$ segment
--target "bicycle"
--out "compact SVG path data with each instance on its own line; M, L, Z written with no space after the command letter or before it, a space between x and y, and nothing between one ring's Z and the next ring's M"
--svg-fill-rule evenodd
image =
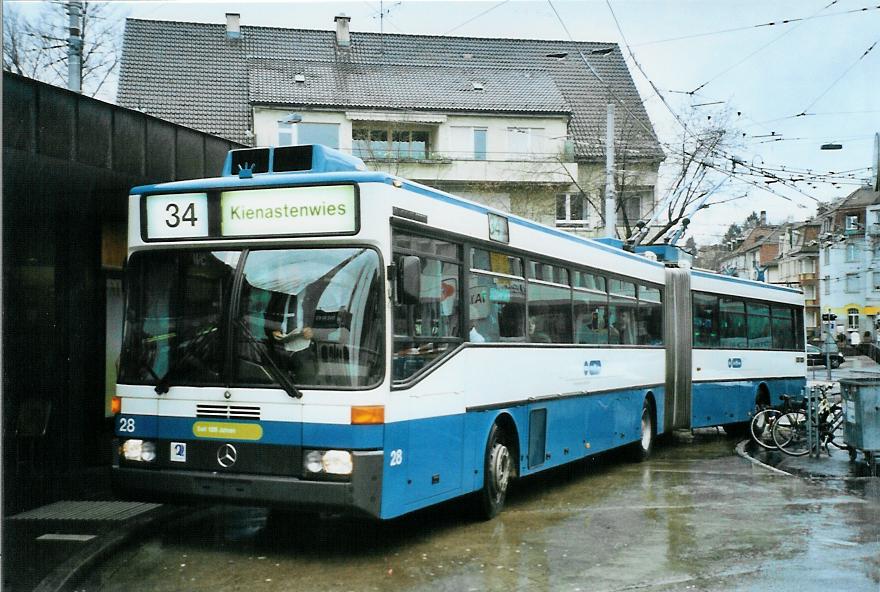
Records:
M760 407L756 414L751 418L749 429L752 440L760 446L766 449L771 450L778 449L772 438L772 429L779 417L798 408L792 402L792 397L788 395L781 395L782 405L777 407L771 406L766 406ZM799 401L795 404L801 404Z
M771 433L774 444L784 453L793 456L803 456L812 451L818 451L820 446L824 447L826 453L830 455L829 445L833 445L840 449L848 449L848 445L836 443L835 439L842 427L844 419L843 407L838 403L831 403L828 399L828 393L831 389L831 385L816 386L820 393L816 405L810 409L812 417L808 417L806 408L790 411L778 417L774 423ZM816 441L810 441L810 430Z

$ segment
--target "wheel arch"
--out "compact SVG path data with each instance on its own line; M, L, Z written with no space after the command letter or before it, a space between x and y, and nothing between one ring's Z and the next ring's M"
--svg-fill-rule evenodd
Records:
M755 396L755 403L757 407L766 406L768 407L772 405L771 394L769 387L766 382L762 381L758 385Z
M648 390L645 395L644 401L648 403L651 411L652 427L655 437L659 432L658 419L657 417L658 411L656 399L653 390Z
M501 411L494 419L486 435L487 442L493 425L497 425L502 430L506 437L505 442L510 449L511 455L516 461L513 465L515 469L514 477L519 475L521 458L520 453L520 440L519 431L515 420L511 414L506 411Z

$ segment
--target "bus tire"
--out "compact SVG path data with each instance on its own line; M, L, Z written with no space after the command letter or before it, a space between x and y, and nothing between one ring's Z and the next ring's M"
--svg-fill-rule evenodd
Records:
M508 488L513 472L512 464L513 460L510 450L507 444L505 431L497 424L493 424L486 446L484 462L484 477L483 486L479 492L477 508L479 518L486 520L492 519L499 514L504 505Z
M656 434L652 403L647 397L644 401L640 420L641 430L639 440L630 445L628 452L631 462L641 462L649 458L652 450Z

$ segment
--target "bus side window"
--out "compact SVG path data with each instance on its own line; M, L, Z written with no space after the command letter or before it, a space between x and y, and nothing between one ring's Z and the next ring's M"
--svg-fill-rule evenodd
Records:
M418 302L407 304L395 303L393 310L394 349L393 364L393 376L395 380L405 380L443 355L454 350L461 337L460 300L461 296L459 284L461 265L442 258L453 259L459 256L460 246L436 239L397 232L394 237L395 247L407 252L396 252L394 256L395 265L399 265L403 258L410 253L416 254L420 262L420 285Z

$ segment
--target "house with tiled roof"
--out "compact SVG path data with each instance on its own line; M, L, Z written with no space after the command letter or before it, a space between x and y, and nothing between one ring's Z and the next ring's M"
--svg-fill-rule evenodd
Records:
M835 332L850 335L855 332L862 338L868 332L872 341L876 341L880 333L880 193L865 185L820 211L817 217L820 225L819 236L819 283L821 287L821 302L822 312L831 312L837 316Z
M339 15L331 31L242 26L238 14L228 14L226 25L127 19L117 103L247 145L326 144L361 157L371 169L387 171L525 216L590 235L603 226L606 121L609 102L615 105L615 141L619 225L625 217L630 225L653 210L658 167L664 156L617 44L608 43L364 33L350 31L350 18Z
M720 257L718 261L719 271L734 276L772 283L777 283L778 277L778 257L780 248L779 239L781 232L781 226L767 224L766 212L762 211L757 225L747 230L728 253Z

